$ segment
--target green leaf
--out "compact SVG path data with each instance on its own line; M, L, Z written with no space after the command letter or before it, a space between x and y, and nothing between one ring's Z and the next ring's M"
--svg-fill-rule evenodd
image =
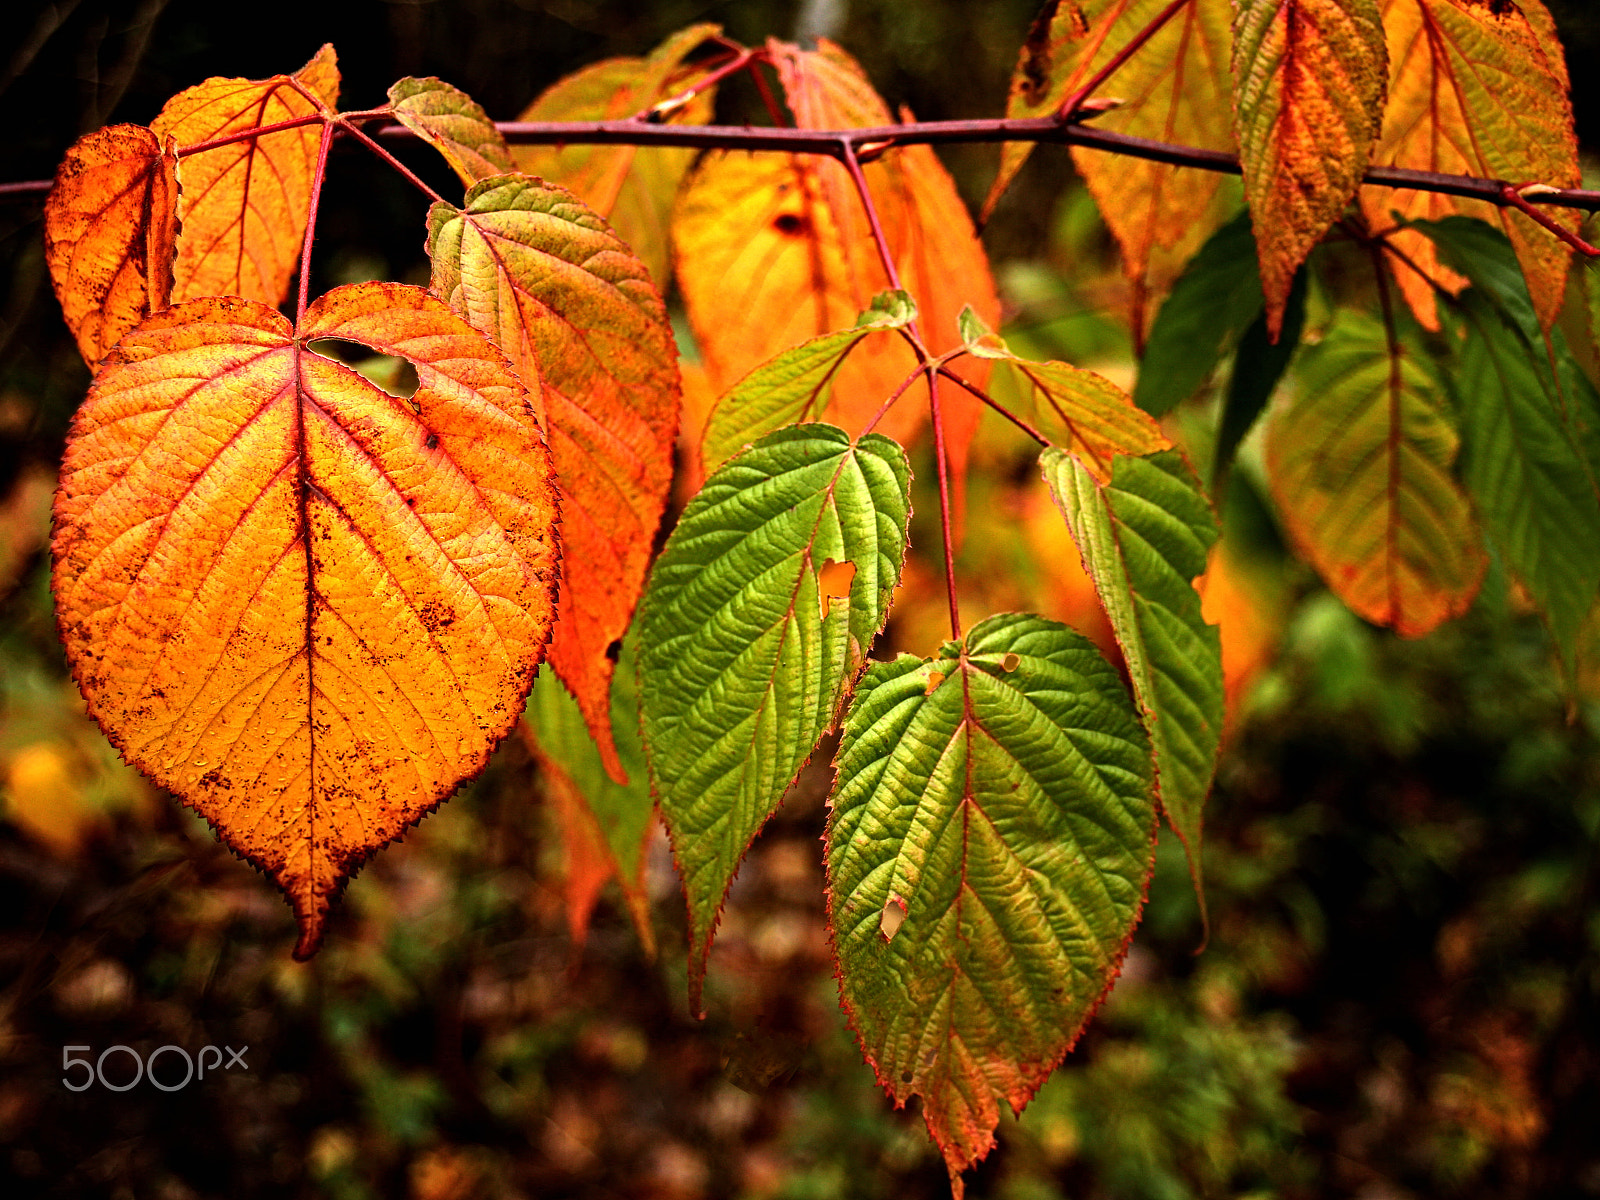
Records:
M613 780L575 700L551 671L540 671L523 714L548 788L564 790L560 803L565 817L591 822L616 874L631 916L647 949L653 953L654 939L644 881L644 851L654 811L645 753L639 730L639 701L635 653L637 637L625 637L611 691L611 726L618 759L629 780L625 784Z
M846 716L827 834L829 904L844 1005L878 1080L900 1105L919 1094L930 1132L941 1147L959 1196L959 1172L989 1151L1002 1099L1019 1112L1072 1044L1116 974L1137 919L1153 861L1154 812L1149 745L1118 674L1083 636L1037 616L1006 614L989 618L927 661L908 656L869 669Z
M1265 308L1249 214L1243 211L1211 236L1189 263L1160 309L1149 334L1133 394L1136 405L1157 418L1196 393Z
M819 417L827 407L838 370L855 347L874 333L902 328L916 319L916 305L904 291L887 291L878 295L852 328L820 335L784 352L753 369L715 403L708 418L701 448L702 463L708 472L719 467L741 449L778 428Z
M1576 637L1600 587L1600 506L1593 468L1577 430L1599 428L1594 393L1568 360L1558 377L1551 374L1543 344L1536 347L1485 292L1475 287L1460 298L1466 335L1447 379L1460 415L1463 440L1463 476L1489 532L1504 552L1509 566L1543 611L1570 678L1575 669Z
M1249 326L1239 343L1223 404L1211 466L1211 481L1214 491L1232 463L1238 447L1270 400L1297 349L1304 325L1307 276L1303 270L1296 274L1288 296L1277 343L1271 341L1267 317L1264 311Z
M389 90L388 95L396 119L440 152L465 185L470 186L479 180L514 170L509 147L484 110L468 96L456 88L433 77L408 78L396 82Z
M1411 336L1393 338L1383 324L1361 313L1344 312L1319 343L1307 348L1297 368L1293 402L1275 412L1267 437L1267 460L1273 493L1288 530L1304 556L1352 612L1407 636L1419 636L1467 610L1478 591L1487 562L1472 505L1451 473L1460 441L1445 395L1416 347L1416 326L1403 307L1393 314Z
M691 1006L698 1010L706 959L723 899L745 851L828 728L883 622L905 558L910 469L900 446L878 434L853 442L837 427L811 424L774 431L715 472L685 511L652 570L640 617L642 717L652 779L689 897ZM837 579L845 563L854 568L846 597Z
M1204 910L1200 853L1204 803L1214 773L1224 718L1224 691L1219 630L1205 622L1193 580L1206 569L1208 551L1219 535L1217 520L1180 452L1173 449L1141 459L1123 455L1115 460L1110 485L1103 484L1077 458L1052 448L1041 456L1044 477L1069 527L1121 647L1152 744L1159 798L1168 821L1184 845L1203 914Z

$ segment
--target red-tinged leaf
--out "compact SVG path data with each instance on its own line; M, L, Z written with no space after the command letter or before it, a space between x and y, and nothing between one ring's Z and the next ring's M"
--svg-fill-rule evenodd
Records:
M804 341L851 325L873 296L890 288L861 202L843 165L816 157L722 152L708 155L687 185L674 218L674 246L680 289L712 383L724 392L756 367ZM951 178L926 146L889 150L862 168L903 287L918 304L921 338L935 355L961 343L955 316L969 302L990 324L998 324L998 303L984 253ZM881 126L894 120L853 59L824 39L813 53L774 41L769 48L798 125L811 128ZM901 339L877 339L854 353L838 374L824 419L857 433L918 364L915 355ZM978 400L951 389L943 396L947 439L958 480L980 412ZM904 443L925 423L927 406L920 395L900 402L876 428ZM972 381L981 387L988 368L973 363Z
M235 295L277 306L286 297L304 236L321 128L311 124L184 155L180 160L180 223L172 295L173 302L200 296ZM325 46L292 78L280 74L261 81L212 78L171 98L150 126L158 138L173 137L180 149L258 127L313 114L336 105L340 79L332 46Z
M568 191L521 174L484 179L468 191L462 208L439 202L431 209L428 248L433 261L432 289L503 349L530 386L542 388L543 412L563 503L562 617L550 653L551 666L576 697L614 779L625 780L611 735L610 696L616 650L642 591L651 548L670 489L679 400L676 348L665 308L644 267L605 222Z
M1388 335L1380 323L1346 312L1320 343L1304 350L1295 369L1299 385L1292 401L1277 413L1269 428L1267 455L1274 495L1295 543L1336 594L1359 616L1408 636L1421 636L1471 606L1488 562L1470 502L1451 474L1460 441L1439 388L1407 341Z
M86 135L71 147L60 166L44 212L46 259L63 313L87 364L95 365L124 333L169 303L177 222L176 158L170 137L164 146L148 128L124 123Z
M467 187L488 176L510 172L515 168L504 138L482 107L460 90L433 77L407 78L396 82L389 90L388 97L396 119L438 150Z
M1553 22L1540 0L1384 0L1383 15L1390 57L1389 99L1373 164L1502 179L1519 186L1534 182L1576 188L1580 181L1566 66ZM1369 187L1361 190L1361 208L1374 231L1392 228L1396 212L1401 218L1438 220L1456 213L1500 224L1515 246L1540 322L1548 331L1562 305L1571 249L1520 213L1473 200L1427 192ZM1439 328L1433 281L1456 293L1464 284L1462 277L1440 266L1433 246L1423 235L1410 230L1395 233L1392 240L1423 273L1395 263L1394 275L1419 321L1431 331ZM1579 215L1551 208L1550 218L1576 230Z
M313 954L322 937L330 899L365 860L476 773L518 717L553 627L557 567L556 506L549 457L526 391L499 351L431 294L395 283L338 287L311 307L298 329L265 304L228 296L191 300L149 318L108 353L73 424L56 501L53 580L62 642L90 711L126 759L211 822L232 849L270 874L291 900L300 928L297 957ZM410 400L397 399L308 346L323 337L351 341L412 362L420 383Z
M1387 57L1378 0L1242 0L1235 8L1232 64L1236 90L1234 108L1245 187L1255 229L1270 336L1276 342L1296 270L1356 193L1380 127L1387 81Z
M845 718L827 832L829 907L843 1002L870 1066L898 1106L920 1095L924 1119L945 1160L957 1198L962 1194L961 1172L992 1149L1002 1101L1018 1113L1070 1048L1120 969L1153 864L1154 808L1150 746L1120 676L1084 637L1038 616L1004 614L991 617L926 661L908 655L868 669Z
M1095 128L1214 150L1234 150L1230 128L1219 116L1230 104L1231 5L1228 0L1191 0L1110 77L1097 95L1122 102L1095 119ZM1142 336L1152 309L1151 301L1164 293L1195 251L1228 217L1218 174L1075 147L1072 158L1118 241L1126 272L1134 287L1133 319L1136 332ZM1168 0L1060 0L1041 15L1025 43L1008 99L1007 116L1031 117L1053 112L1159 16ZM1004 150L1002 169L984 209L989 211L1027 157L1028 147L1014 144Z
M543 147L515 146L511 152L516 169L568 188L608 221L650 270L651 278L664 287L670 265L670 217L677 191L697 152L691 148L600 146ZM703 67L685 65L684 58L722 30L717 24L695 24L672 36L644 58L614 58L593 64L555 83L518 117L522 122L621 120L648 111L689 91L704 74ZM703 124L711 121L716 88L709 87L665 113L667 123Z

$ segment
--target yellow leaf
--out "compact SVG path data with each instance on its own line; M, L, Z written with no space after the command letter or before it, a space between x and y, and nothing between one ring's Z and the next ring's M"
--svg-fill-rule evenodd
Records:
M418 288L372 282L335 289L312 306L298 330L265 304L237 298L204 298L175 306L130 332L105 359L73 424L56 503L53 581L66 654L91 712L126 759L210 821L231 848L270 874L291 900L301 929L296 954L305 958L319 945L330 898L365 860L477 771L517 718L552 629L557 556L550 460L525 390L500 353L439 300ZM420 383L410 400L394 398L309 345L331 337L411 360Z
M458 89L433 77L401 79L389 89L388 95L396 119L440 152L461 180L468 186L483 178L513 170L510 151L497 127L478 104Z
M236 295L274 305L285 299L304 235L321 129L315 123L185 155L180 161L180 222L172 296L174 301L212 295ZM337 100L340 79L332 46L325 46L292 78L281 75L258 81L214 77L171 98L150 126L158 138L173 137L181 148L317 112L319 105L331 109ZM296 83L317 98L303 96Z
M79 140L64 157L45 208L46 258L63 313L85 359L91 366L129 329L168 304L171 291L178 194L174 148L170 137L163 146L149 129L127 124L104 128Z
M1539 0L1384 0L1383 16L1389 51L1389 99L1373 164L1502 179L1519 186L1534 182L1576 188L1580 182L1566 67L1552 18ZM1565 244L1521 214L1483 202L1436 193L1368 187L1361 191L1361 208L1374 231L1391 228L1395 218L1438 220L1455 213L1500 224L1515 246L1540 323L1549 330L1562 305L1571 251ZM1432 242L1416 231L1398 231L1391 240L1422 272L1392 263L1396 279L1418 319L1428 329L1438 330L1434 283L1456 293L1467 281L1439 264ZM1550 218L1575 230L1581 217L1578 213L1549 209Z

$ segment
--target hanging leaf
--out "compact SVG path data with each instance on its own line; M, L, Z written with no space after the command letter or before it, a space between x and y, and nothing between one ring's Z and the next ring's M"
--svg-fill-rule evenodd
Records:
M1277 340L1293 279L1311 249L1341 215L1359 187L1381 124L1387 77L1385 37L1377 0L1240 0L1233 15L1234 109L1245 190L1260 245L1260 264L1270 340Z
M853 328L829 333L804 343L759 366L716 402L706 425L701 452L703 470L713 471L745 446L783 426L816 419L827 409L837 373L853 350L875 334L904 328L916 319L916 307L905 292L885 292L875 299Z
M654 786L689 898L690 1006L698 1012L705 963L724 897L745 851L834 719L881 626L905 559L910 469L899 446L878 434L854 442L838 428L811 423L772 433L716 471L684 512L653 570L640 616L640 671L644 734ZM829 566L851 569L847 593L837 595Z
M1209 481L1213 494L1219 494L1240 445L1275 392L1298 347L1304 326L1307 288L1305 271L1299 272L1293 281L1276 342L1269 335L1265 311L1246 329L1240 341L1223 400L1212 457Z
M304 237L321 128L313 124L254 137L183 156L180 161L180 223L172 292L174 302L201 296L235 295L276 306L286 298ZM255 81L214 77L169 99L150 127L158 139L173 138L181 149L236 133L333 109L337 101L340 80L333 48L327 44L297 74Z
M170 138L164 147L148 129L123 123L88 134L69 149L59 168L44 211L46 259L64 316L86 362L93 367L117 340L152 312L166 308L171 293L177 204L176 158Z
M1116 71L1099 91L1100 97L1120 100L1122 104L1094 118L1098 129L1212 150L1234 151L1231 129L1217 118L1230 104L1231 5L1228 0L1192 0ZM1072 158L1120 246L1126 274L1134 285L1133 312L1136 335L1143 336L1151 301L1164 294L1186 261L1227 218L1218 174L1074 146ZM1061 0L1044 10L1025 43L1008 100L1007 117L1036 117L1053 112L1159 16L1168 0ZM1003 150L1002 167L985 207L986 216L1029 154L1027 145L1011 143Z
M523 145L510 151L517 170L569 188L608 222L648 267L652 279L664 288L670 268L669 223L676 193L697 152L693 148L580 145L553 147ZM695 24L673 35L644 58L612 58L594 64L559 80L517 118L525 122L622 120L645 112L688 91L704 76L704 68L683 62L692 51L722 32L717 24ZM664 113L666 123L705 124L712 120L715 88L710 87Z
M1470 503L1451 473L1460 440L1436 381L1409 339L1389 335L1381 323L1356 313L1345 313L1317 345L1307 348L1297 369L1295 398L1275 415L1269 428L1267 458L1274 496L1296 545L1331 588L1359 616L1408 636L1420 636L1467 610L1478 591L1487 561Z
M1122 651L1152 747L1158 798L1172 828L1184 845L1202 916L1205 912L1201 862L1203 807L1214 774L1224 720L1224 689L1218 628L1205 622L1194 580L1206 570L1208 552L1221 531L1198 484L1179 451L1170 450L1146 457L1116 457L1109 486L1072 455L1050 447L1041 458L1044 477L1072 533Z
M614 780L626 779L611 737L610 695L615 649L632 619L670 487L679 402L675 344L664 306L644 267L604 222L566 190L514 173L485 179L468 190L462 209L440 202L431 208L428 247L433 263L432 289L505 351L531 389L542 390L544 419L561 493L563 518L562 619L549 654L551 665L579 703Z
M1071 1046L1116 975L1138 917L1153 861L1154 814L1149 746L1120 677L1084 637L1044 618L1006 613L988 619L927 661L906 656L868 670L846 715L827 833L829 907L844 1006L879 1082L900 1106L916 1095L960 1197L960 1172L991 1149L1002 1099L1019 1112Z
M720 392L791 347L850 325L875 295L890 288L861 202L843 165L819 157L723 151L707 154L687 185L674 218L675 261L686 308L712 384ZM917 304L922 342L936 355L960 345L956 315L969 302L990 325L999 324L999 306L984 252L950 177L927 146L893 148L862 168L903 287ZM889 125L894 120L853 59L824 38L815 52L773 41L768 48L799 127L844 128ZM840 368L824 419L858 433L919 362L902 339L873 339ZM947 445L957 486L963 477L968 445L982 412L979 400L950 391L943 402ZM910 440L926 421L927 404L909 398L892 409L877 428L902 443ZM980 388L987 379L987 366L975 363L971 380Z
M577 703L555 677L544 672L535 683L525 710L527 739L543 773L546 795L555 807L569 855L568 922L575 942L581 945L600 886L616 877L643 946L653 956L655 944L645 880L645 851L654 811L645 756L640 734L635 641L631 636L624 641L611 694L611 726L618 757L629 779L624 785L611 778ZM570 863L573 856L585 856L591 865L587 874Z
M396 120L438 150L467 187L484 178L514 171L511 154L502 135L483 109L464 92L434 77L418 78L409 77L396 82L387 92Z
M1373 164L1501 179L1520 185L1537 182L1559 187L1578 187L1580 180L1566 68L1554 24L1540 0L1383 0L1383 17L1390 54L1389 99ZM1521 214L1482 202L1436 193L1368 187L1360 191L1361 208L1373 230L1387 230L1400 220L1439 219L1453 213L1478 217L1504 228L1516 248L1541 325L1548 330L1562 304L1571 250ZM1419 321L1431 331L1440 328L1432 280L1456 293L1462 277L1440 269L1432 245L1413 231L1393 233L1392 240L1424 274L1403 265L1392 265L1394 276ZM1579 217L1574 213L1550 209L1551 218L1576 230Z
M211 822L232 849L271 875L292 902L300 928L297 958L318 948L331 896L363 862L479 770L519 715L553 625L557 556L550 462L525 390L498 351L430 294L400 284L365 283L335 289L311 307L298 329L262 303L229 297L192 300L149 318L109 353L74 421L55 507L54 588L66 654L91 712L124 757ZM354 342L413 362L420 383L409 401L394 398L308 346L322 337Z

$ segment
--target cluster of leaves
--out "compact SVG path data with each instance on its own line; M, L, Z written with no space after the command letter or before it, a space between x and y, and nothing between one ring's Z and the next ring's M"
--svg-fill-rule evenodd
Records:
M517 726L545 768L575 862L574 925L615 874L648 941L641 863L653 807L663 814L688 896L691 1004L737 864L827 732L841 729L824 864L842 999L867 1059L898 1105L917 1095L953 1179L991 1148L1001 1099L1020 1110L1067 1051L1117 974L1149 885L1158 808L1182 841L1199 888L1201 816L1223 727L1222 651L1193 586L1219 533L1202 483L1159 423L1236 353L1210 466L1218 479L1272 393L1287 384L1265 434L1268 480L1301 554L1360 616L1414 636L1465 610L1480 587L1491 542L1550 624L1569 666L1600 581L1600 398L1562 328L1576 216L1545 217L1528 196L1579 182L1562 50L1539 0L1062 0L1044 11L1022 49L1007 115L1239 153L1249 214L1232 218L1217 175L1153 158L1073 152L1122 249L1146 357L1133 395L1079 366L1022 359L992 332L1001 315L986 257L951 181L927 145L833 143L816 153L746 152L727 130L698 145L514 145L471 99L438 79L400 80L383 107L341 114L331 47L292 76L209 80L174 97L152 123L91 133L68 152L46 210L47 257L64 312L96 379L75 421L55 507L54 580L62 638L90 710L127 759L198 812L289 895L306 957L319 946L330 899L369 855L433 809ZM967 449L987 404L1041 443L1040 468L1102 601L1128 680L1081 634L1035 615L995 614L963 633L951 590L952 639L927 656L871 663L907 559L911 443L932 433L947 571L960 530ZM741 48L696 25L643 59L609 60L557 83L523 120L705 124L717 83L736 69L775 75L774 118L814 131L893 127L896 117L837 46ZM410 176L365 126L395 123L438 150L465 186L459 203L428 190L429 289L375 281L307 295L316 208L331 138L351 136ZM687 380L716 397L687 470L697 491L651 564L670 493L684 384L660 287L673 274L703 361ZM1492 204L1435 191L1359 189L1371 165L1516 181ZM1368 252L1370 288L1339 288L1310 256L1333 236ZM989 204L996 203L1030 147L1010 142ZM1003 375L1026 411L1010 412L985 390ZM1103 84L1131 100L1085 104ZM1571 309L1593 328L1581 285Z

